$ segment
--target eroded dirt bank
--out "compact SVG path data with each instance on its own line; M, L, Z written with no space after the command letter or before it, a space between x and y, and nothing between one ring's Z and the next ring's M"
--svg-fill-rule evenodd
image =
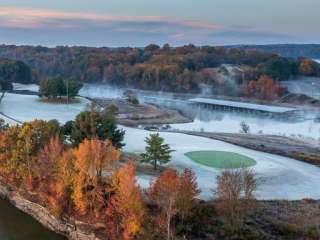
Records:
M45 227L50 230L65 236L71 240L100 240L95 234L85 229L83 223L75 221L71 224L71 220L59 220L50 214L50 213L47 209L40 205L30 201L25 198L18 193L12 190L0 181L0 197L4 199L9 201L12 205L21 211L31 216Z

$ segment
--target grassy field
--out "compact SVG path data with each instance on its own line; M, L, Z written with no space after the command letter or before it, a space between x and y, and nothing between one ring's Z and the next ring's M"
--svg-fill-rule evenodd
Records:
M189 152L185 154L188 157L195 162L207 166L220 169L228 169L233 168L248 167L256 165L256 161L246 156L231 152L215 151L195 151L193 152Z

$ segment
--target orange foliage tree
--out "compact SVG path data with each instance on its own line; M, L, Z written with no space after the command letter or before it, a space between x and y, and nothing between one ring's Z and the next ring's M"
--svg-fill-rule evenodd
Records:
M284 90L277 82L268 76L267 75L262 75L257 81L253 81L255 80L245 82L242 87L242 94L247 97L251 97L263 100L274 100L278 98L283 94Z
M48 198L48 202L50 210L55 216L60 217L63 212L67 214L72 212L73 206L72 196L74 179L76 175L74 164L75 160L74 149L70 149L63 152L63 155L59 159L57 163L57 173L55 176L55 180L50 184L49 188L50 194Z
M192 211L195 204L195 199L200 193L194 172L189 169L185 169L183 173L180 176L180 183L179 194L177 204L179 210L179 214L181 218L182 222L183 222L185 218L193 216L192 215Z
M179 215L183 218L191 214L192 210L192 206L195 199L199 193L194 173L190 170L185 170L183 174L179 175L176 170L168 169L161 174L151 185L148 192L151 201L152 201L158 206L160 210L159 221L161 227L166 230L166 239L168 240L172 239L172 220L174 216Z
M111 198L108 206L107 213L108 225L113 224L113 229L118 229L118 231L115 231L112 235L118 239L121 232L122 234L122 238L127 240L132 239L142 232L142 224L145 213L145 207L142 198L141 191L137 183L135 175L135 166L134 162L130 161L125 163L123 167L116 170L112 178L112 186L114 194ZM116 224L119 227L115 228Z
M310 59L302 59L299 65L299 72L301 75L310 76L314 76L320 72L320 68L318 63Z
M55 178L58 173L58 163L63 154L64 149L62 144L59 138L59 136L53 136L46 145L42 147L38 154L38 170L37 172L39 176L40 184L40 190L45 192L45 188L48 183L49 183Z
M103 189L101 185L102 183L103 174L108 175L120 158L120 151L113 146L110 140L102 141L95 139L87 140L86 138L79 146L75 153L75 165L76 175L74 181L74 189L73 196L75 205L80 214L86 214L88 209L92 211L103 204Z

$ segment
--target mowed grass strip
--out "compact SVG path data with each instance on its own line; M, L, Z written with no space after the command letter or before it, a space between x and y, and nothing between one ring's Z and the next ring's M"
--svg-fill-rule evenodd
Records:
M237 153L220 151L192 151L194 152L189 152L185 154L188 157L193 161L206 166L214 168L223 169L228 169L244 167L250 167L255 165L256 161L253 159L243 155Z

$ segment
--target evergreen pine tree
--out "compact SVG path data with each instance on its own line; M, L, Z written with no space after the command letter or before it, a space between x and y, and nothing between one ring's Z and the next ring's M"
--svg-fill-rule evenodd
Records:
M142 161L143 162L147 162L151 164L153 164L155 170L156 170L159 163L161 165L169 162L171 158L171 154L174 150L171 150L169 145L164 143L164 139L160 137L159 133L155 133L157 134L151 134L149 138L148 136L145 140L147 144L146 149L145 147L146 152L142 154L141 153Z

